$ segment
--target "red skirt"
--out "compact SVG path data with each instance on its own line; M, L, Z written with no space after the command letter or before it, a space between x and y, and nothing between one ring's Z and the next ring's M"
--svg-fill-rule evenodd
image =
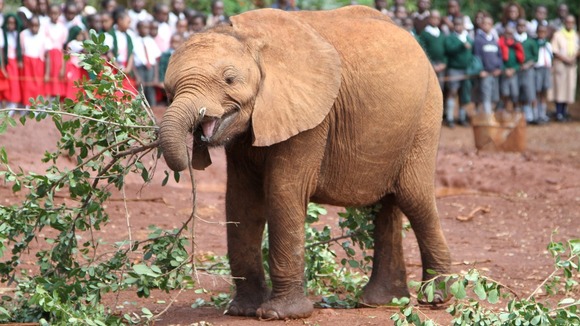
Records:
M46 96L44 77L45 71L45 62L39 58L34 58L23 56L23 65L21 85L23 102L24 105L29 105L31 98L35 99L39 96Z
M18 64L17 60L15 59L9 59L6 66L6 70L8 75L7 78L8 88L4 90L1 94L2 99L8 102L17 103L21 103L22 96L21 92L20 83L20 76Z
M60 78L60 74L63 64L63 54L62 50L57 49L53 49L49 51L50 65L50 81L46 85L46 90L48 95L55 97L65 95L65 88L66 86L64 80Z
M66 62L66 78L65 96L66 98L75 99L77 94L82 87L83 80L86 80L89 74L81 67L75 65L70 60ZM76 82L79 86L75 85Z

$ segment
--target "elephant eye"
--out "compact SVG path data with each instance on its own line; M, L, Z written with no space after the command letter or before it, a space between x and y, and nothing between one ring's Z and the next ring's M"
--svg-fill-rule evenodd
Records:
M234 84L235 80L235 78L233 77L225 77L225 80L226 84L230 85Z

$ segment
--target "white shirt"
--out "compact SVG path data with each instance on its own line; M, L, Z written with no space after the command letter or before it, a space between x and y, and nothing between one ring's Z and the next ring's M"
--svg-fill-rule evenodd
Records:
M119 31L120 30L115 29L115 37L117 41L117 55L116 59L119 64L126 65L128 60L127 53L128 46L127 39L128 35L124 33Z
M20 38L22 53L22 55L33 58L45 59L45 54L50 45L50 41L43 35L40 32L35 35L33 35L29 29L26 29L20 33Z
M148 64L152 66L156 65L157 59L161 56L161 52L154 39L149 36L142 37L138 36L133 39L133 46L134 60L135 66L144 66Z
M552 61L553 53L551 45L549 42L546 42L546 45L542 47L539 47L538 55L538 59L535 65L538 68L545 67L549 68L552 67Z
M172 28L170 27L169 23L165 22L160 22L158 26L158 34L155 39L156 42L161 52L164 52L168 50L170 46L170 41L171 37L173 34Z
M7 43L8 49L7 53L8 59L15 59L17 58L16 47L16 38L18 34L14 31L15 32L7 32Z
M141 21L152 21L154 17L150 14L144 9L139 12L137 12L132 9L131 8L128 12L129 17L130 15L131 21L131 28L132 30L136 30L137 23Z
M169 17L168 22L171 28L172 33L175 33L176 29L176 25L178 20L185 19L186 17L184 13L180 13L179 16L172 12L172 11L169 13Z

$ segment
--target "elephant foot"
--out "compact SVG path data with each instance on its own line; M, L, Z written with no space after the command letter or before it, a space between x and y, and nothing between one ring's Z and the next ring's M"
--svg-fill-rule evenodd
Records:
M231 301L224 313L225 314L233 316L241 316L256 317L258 308L268 299L269 295L269 291L260 294L246 295L236 294L235 298Z
M428 299L427 287L424 283L419 291L421 292L417 299L418 303L422 305L436 306L444 304L450 300L452 296L444 289L448 289L451 284L446 284L443 290L441 284L445 282L445 277L441 276L436 278L434 283L435 289L433 293L433 298L430 302Z
M282 296L274 298L262 304L260 308L257 311L257 315L260 319L269 320L280 320L306 318L309 317L313 311L313 305L311 301L306 298L303 294L292 296Z
M372 307L395 305L393 302L393 299L405 297L409 298L410 294L406 285L404 283L396 287L391 284L390 287L371 284L367 284L363 290L363 292L359 299L357 306L361 308Z

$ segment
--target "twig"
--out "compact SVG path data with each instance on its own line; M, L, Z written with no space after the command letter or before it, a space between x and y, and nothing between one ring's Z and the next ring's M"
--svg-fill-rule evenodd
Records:
M127 156L128 155L133 155L150 149L157 148L159 145L159 140L156 140L148 144L146 144L140 147L132 148L128 150L120 152L117 153L113 155L114 158Z
M124 182L121 188L123 199L123 201L125 212L126 223L128 232L129 244L130 248L133 248L132 241L132 232L130 220L130 216L129 212L126 197L125 184Z
M168 310L174 303L184 290L184 288L180 288L179 292L175 295L162 311L157 314L153 316L152 320L154 321L156 320L168 311Z
M196 195L196 185L189 151L186 147L186 152L188 156L188 168L190 176L190 179L192 187L192 211L190 217L192 225L191 230L191 243L192 249L191 262L196 279L197 283L200 284L199 276L196 269L194 260L195 252L195 219L194 219L196 211L196 202L197 204Z
M0 109L0 112L15 111L38 112L45 112L51 114L55 114L69 116L83 119L97 122L109 125L117 126L122 127L136 128L149 129L158 129L158 126L154 125L150 126L136 125L127 125L113 122L80 115L63 111L55 110L38 109L38 108L34 109L28 108L12 108L8 109Z
M478 206L470 212L467 216L459 215L455 218L458 220L463 222L472 220L475 216L477 213L481 211L484 215L485 214L490 212L490 207L488 206L482 207L484 206Z

